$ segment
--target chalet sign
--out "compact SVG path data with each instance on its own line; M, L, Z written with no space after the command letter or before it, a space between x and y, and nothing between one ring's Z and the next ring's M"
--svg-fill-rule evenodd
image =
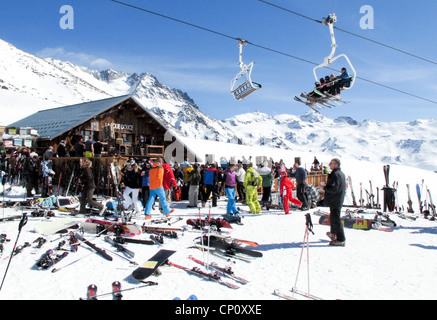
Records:
M122 130L133 131L134 129L134 125L127 124L115 123L105 123L105 127L110 127L115 130Z

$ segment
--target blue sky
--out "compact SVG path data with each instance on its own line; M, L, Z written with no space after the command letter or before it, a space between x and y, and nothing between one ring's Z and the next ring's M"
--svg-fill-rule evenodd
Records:
M272 115L286 113L301 115L310 109L293 100L294 96L312 89L314 84L313 65L250 45L243 47L243 59L244 63L255 62L251 79L262 84L263 88L241 101L234 100L230 92L231 79L239 72L237 41L210 33L106 0L40 0L36 1L2 0L0 4L0 38L27 52L45 57L53 57L100 70L110 68L121 71L154 74L163 84L186 91L203 112L218 119L223 119L246 112L260 111ZM317 63L330 53L330 39L328 27L322 25L254 0L124 0L124 2L197 25L237 38L242 38L259 45ZM437 4L436 0L411 1L401 0L391 1L373 0L355 1L333 0L327 1L269 0L272 3L318 20L335 11L338 18L337 27L437 62L437 43L435 39ZM337 54L347 54L360 77L432 100L437 102L436 64L429 63L336 30ZM437 117L437 105L357 79L354 88L343 93L343 99L352 103L321 111L328 117L349 116L357 120L372 119L383 121L409 121L415 119ZM64 15L59 10L64 5L70 5L74 10L74 29L62 29L59 22ZM374 15L374 29L362 29L359 24L364 15L359 9L364 5L371 5ZM331 67L338 69L346 65L345 61L340 59Z

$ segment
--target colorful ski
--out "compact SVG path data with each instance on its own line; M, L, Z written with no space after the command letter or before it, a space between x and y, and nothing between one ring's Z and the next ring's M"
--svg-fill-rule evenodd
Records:
M237 289L240 287L236 285L222 280L216 273L208 273L203 271L198 268L194 267L190 269L186 267L173 263L169 261L168 264L172 266L183 270L189 273L209 280L217 282L222 285L226 286L233 289Z
M236 276L231 267L221 267L217 265L217 264L213 262L207 265L205 262L197 259L192 256L189 256L189 260L190 259L195 262L201 264L202 266L206 266L210 267L220 272L225 276L230 278L240 283L245 284L249 282L249 281L241 277L237 276Z

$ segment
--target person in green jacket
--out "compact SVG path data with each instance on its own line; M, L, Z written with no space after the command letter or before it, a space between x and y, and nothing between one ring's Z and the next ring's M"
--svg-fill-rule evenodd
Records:
M258 195L257 188L262 186L262 178L256 171L253 167L252 163L250 163L247 168L245 177L244 182L244 186L246 190L246 202L250 209L250 213L256 214L261 212L261 207L258 200Z

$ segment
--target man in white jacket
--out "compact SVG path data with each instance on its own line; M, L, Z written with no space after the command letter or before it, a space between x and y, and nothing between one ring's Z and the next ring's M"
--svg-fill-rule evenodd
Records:
M243 185L244 181L244 178L246 173L244 169L241 161L239 161L238 164L236 172L237 190L238 196L238 200L236 201L241 201L239 202L245 201L245 190Z

